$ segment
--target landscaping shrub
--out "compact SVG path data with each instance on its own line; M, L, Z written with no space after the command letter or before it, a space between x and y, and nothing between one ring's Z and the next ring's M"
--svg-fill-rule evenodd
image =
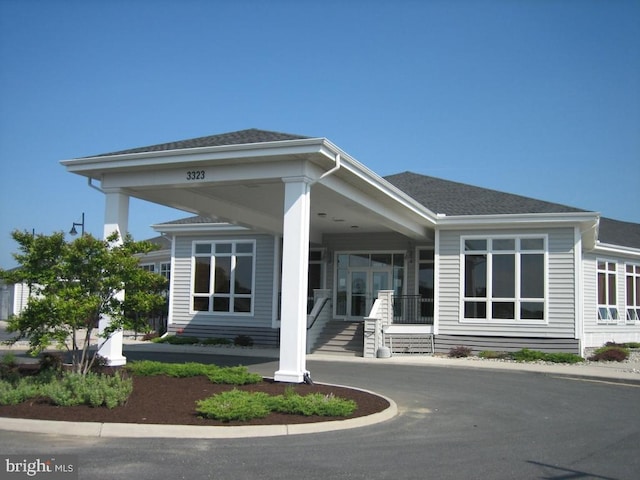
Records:
M245 421L256 418L261 418L265 417L271 413L271 397L267 394L263 392L258 392L252 393L235 389L230 391L215 395L203 400L198 401L196 410L202 417L228 422L234 420Z
M621 362L626 360L629 356L629 349L624 347L617 346L613 346L609 345L597 349L591 357L589 357L589 360L594 361L614 361Z
M468 357L472 354L472 349L468 347L462 346L455 346L457 347L452 347L449 351L448 356L452 358L459 358Z
M0 405L12 405L20 403L34 397L38 396L39 387L32 379L28 377L17 380L11 379L4 379L0 380Z
M234 345L248 347L253 346L254 343L252 337L251 337L247 335L239 335L234 338Z
M510 355L511 359L522 362L527 362L542 361L556 363L578 363L584 361L584 359L578 355L564 352L548 353L524 348L516 352L512 352Z
M168 343L174 345L191 345L200 343L200 340L196 337L188 336L166 335L168 336L153 338L151 342L158 343Z
M132 380L124 378L120 375L100 375L93 373L82 375L67 372L60 380L49 383L43 386L41 394L51 400L54 404L62 406L89 405L93 407L105 406L109 409L125 403L133 388Z
M289 414L297 414L307 416L317 415L320 416L347 416L351 414L356 410L357 406L353 400L349 400L334 396L333 394L324 395L319 393L314 393L302 396L295 392L293 388L286 388L284 395L274 397L274 411Z
M222 338L214 337L212 338L208 338L202 341L203 344L208 345L230 345L234 342L226 338Z
M488 350L483 351L479 352L478 357L485 359L509 359L510 357L509 353L503 352L499 352Z
M207 374L207 376L212 383L221 384L241 385L258 383L262 381L262 376L258 374L248 372L247 368L243 366L238 366L234 367L229 367L219 368L214 371Z
M127 370L133 374L141 376L164 375L175 377L207 376L212 383L223 384L240 385L256 383L262 381L262 377L258 374L250 373L245 366L227 367L219 367L215 365L191 362L179 364L180 363L166 363L146 360L142 361L131 362L126 366Z
M357 405L354 401L340 398L331 394L327 395L316 393L301 396L291 388L287 388L284 395L271 396L262 392L251 392L241 391L236 389L218 394L197 402L196 411L206 418L214 419L226 422L234 420L245 421L257 418L263 418L273 411L288 414L295 414L307 416L317 415L322 416L348 416L356 410Z

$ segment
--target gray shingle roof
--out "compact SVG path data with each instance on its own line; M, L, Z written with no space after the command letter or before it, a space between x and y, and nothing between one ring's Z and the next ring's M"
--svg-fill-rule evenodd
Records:
M160 225L181 225L204 224L208 224L225 223L206 216L193 216L166 222L160 223Z
M616 220L608 218L602 217L600 221L598 238L601 242L609 244L631 247L636 248L640 248L640 224Z
M398 188L435 213L446 214L447 216L464 215L520 214L535 213L555 213L584 212L585 210L563 205L498 191L409 172L405 172L384 177L388 181Z
M277 141L305 139L310 137L293 134L284 133L255 129L248 129L239 131L195 138L124 150L108 153L93 156L96 157L126 154L176 150L194 148L244 144L273 142Z

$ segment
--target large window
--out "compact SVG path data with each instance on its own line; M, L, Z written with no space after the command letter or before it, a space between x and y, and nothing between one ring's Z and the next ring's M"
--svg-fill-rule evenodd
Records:
M626 318L628 323L640 322L640 265L626 264Z
M253 310L254 270L254 261L255 241L222 241L218 242L194 242L193 256L192 311L233 314L251 314Z
M546 237L502 237L486 238L464 237L462 241L463 263L463 318L467 320L506 321L545 321L546 251Z
M617 271L617 266L615 262L602 260L597 260L597 267L598 310L598 321L601 323L617 323L619 316L617 305L617 286L616 281Z

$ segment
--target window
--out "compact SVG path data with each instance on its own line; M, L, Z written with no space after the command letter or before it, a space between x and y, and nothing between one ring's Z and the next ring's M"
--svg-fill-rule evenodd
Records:
M155 264L141 264L140 267L143 270L151 272L155 272Z
M619 317L617 305L616 267L616 262L597 260L597 281L598 307L598 321L601 323L617 323Z
M640 322L640 265L636 265L626 264L626 317L627 323L631 323Z
M164 263L160 263L160 271L159 273L163 276L169 281L170 280L171 272L171 264L170 262L166 262Z
M418 251L418 291L421 297L420 310L420 316L424 318L429 318L433 319L434 315L434 249L422 249Z
M508 321L545 321L546 249L546 237L496 237L494 238L462 238L463 260L462 264L463 290L463 318L467 320Z
M192 310L201 312L241 314L249 314L253 312L254 268L254 261L255 241L222 241L220 242L198 242L194 243L192 295Z

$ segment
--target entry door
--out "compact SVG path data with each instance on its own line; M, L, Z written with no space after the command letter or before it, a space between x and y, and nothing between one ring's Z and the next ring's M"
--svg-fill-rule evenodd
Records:
M388 290L390 287L391 271L388 269L368 269L350 270L349 290L347 296L347 309L350 317L362 318L368 315L371 308L380 290Z

